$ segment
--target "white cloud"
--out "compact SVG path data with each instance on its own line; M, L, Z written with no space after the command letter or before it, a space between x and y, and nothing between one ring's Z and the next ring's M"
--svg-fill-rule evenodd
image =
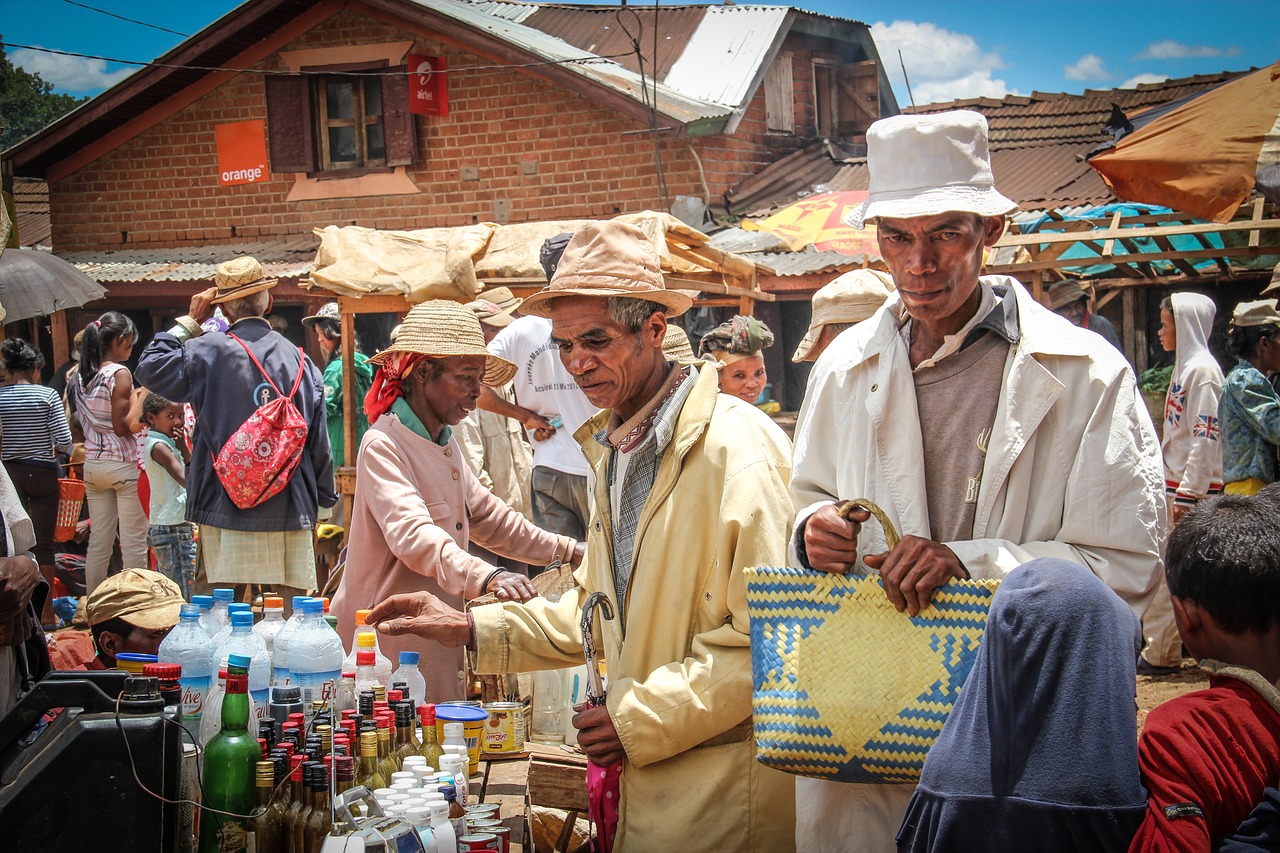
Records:
M1112 76L1107 70L1103 59L1097 55L1091 53L1083 56L1073 64L1064 67L1064 75L1066 79L1080 81L1103 81L1108 79Z
M1238 55L1241 51L1239 47L1218 48L1210 46L1187 45L1173 40L1164 40L1147 45L1146 49L1135 57L1136 60L1161 59L1180 59L1231 56Z
M917 104L973 97L1002 97L1011 91L1006 83L992 74L1005 66L998 52L983 50L971 35L945 29L931 23L899 20L891 23L879 22L872 25L871 30L882 62L891 79L898 85L903 79L898 55L900 50Z
M117 83L134 72L132 67L110 71L103 60L46 53L24 49L15 49L9 55L10 60L16 65L31 73L36 74L59 90L72 93L96 93Z
M1121 83L1118 88L1125 89L1135 88L1138 84L1155 83L1162 82L1169 79L1169 75L1148 73L1142 73L1128 79Z

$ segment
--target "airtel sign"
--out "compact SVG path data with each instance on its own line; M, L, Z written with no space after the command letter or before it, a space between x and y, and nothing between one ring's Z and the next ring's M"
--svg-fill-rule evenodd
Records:
M418 114L448 116L447 61L445 57L434 57L422 55L410 54L406 57L409 73L410 112Z

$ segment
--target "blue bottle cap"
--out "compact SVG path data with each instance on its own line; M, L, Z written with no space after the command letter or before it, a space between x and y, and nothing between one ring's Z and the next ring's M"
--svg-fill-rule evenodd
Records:
M302 606L302 613L309 615L318 615L323 614L323 600L314 598L308 598L303 601Z
M216 602L230 602L234 600L235 594L235 589L217 588L213 590L213 600Z
M250 612L238 611L230 614L230 623L233 627L246 626L252 626L253 622L253 614Z
M240 602L233 602L228 605L228 610L230 613L241 612L252 612L251 604Z
M191 599L192 604L193 604L204 610L211 609L213 602L212 596L208 595L193 595Z
M195 603L181 605L180 610L180 618L184 619L193 618L198 618L200 614L200 607Z
M247 670L251 667L251 657L246 655L232 653L228 656L228 667L236 667Z
M400 651L398 661L401 664L418 665L420 658L420 654L415 651Z

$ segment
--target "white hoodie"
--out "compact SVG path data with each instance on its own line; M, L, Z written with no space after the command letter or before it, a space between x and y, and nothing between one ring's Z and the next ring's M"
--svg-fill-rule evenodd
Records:
M1179 503L1191 504L1222 488L1222 453L1218 420L1218 406L1223 378L1221 368L1206 346L1217 310L1209 297L1192 293L1174 293L1171 298L1176 331L1175 363L1166 402L1162 447L1167 492Z

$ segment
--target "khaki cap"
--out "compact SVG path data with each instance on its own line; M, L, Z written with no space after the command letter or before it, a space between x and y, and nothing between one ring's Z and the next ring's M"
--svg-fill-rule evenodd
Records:
M130 568L106 579L87 598L86 617L91 627L118 617L137 627L150 630L173 627L179 620L181 606L185 603L180 589L173 581L156 571Z
M858 269L841 275L818 290L812 300L812 317L808 330L793 355L793 362L801 362L807 358L821 336L823 327L832 324L853 324L869 318L887 299L894 288L892 277L887 273L870 269Z
M1231 318L1231 324L1240 327L1251 327L1270 325L1280 326L1280 315L1277 311L1275 301L1270 299L1238 303Z

